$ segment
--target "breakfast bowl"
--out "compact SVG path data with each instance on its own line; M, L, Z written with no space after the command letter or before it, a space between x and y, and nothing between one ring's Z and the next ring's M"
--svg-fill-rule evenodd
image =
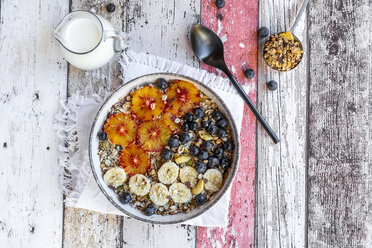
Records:
M136 78L121 86L106 99L97 113L91 129L89 143L89 153L90 163L93 175L100 189L107 199L119 210L125 214L138 220L154 224L173 224L187 221L201 215L214 206L229 189L233 181L238 167L240 150L239 135L233 117L223 100L211 89L204 84L186 76L168 73L155 73L146 75ZM182 104L178 104L178 96L171 98L172 90L180 91L180 86L187 86L197 96L198 102L191 108L190 102L194 99L188 99ZM156 104L147 102L151 112L157 111L155 116L138 110L136 102L143 98L143 93L156 94L160 92L159 100ZM160 134L167 133L167 140L161 135L151 140L153 133L156 137L156 132L147 132L151 126L161 129ZM174 114L178 117L172 117L172 125L165 125L166 121L159 121L169 114ZM174 176L164 176L165 166L168 172L175 168L177 174L174 179L168 179ZM219 132L213 132L214 128L208 128L213 124ZM106 157L115 157L107 162ZM166 84L159 85L160 79ZM130 110L126 110L124 106L130 106ZM158 126L167 126L163 130ZM112 135L112 130L118 132ZM161 105L161 109L156 108ZM142 151L141 155L136 157Z

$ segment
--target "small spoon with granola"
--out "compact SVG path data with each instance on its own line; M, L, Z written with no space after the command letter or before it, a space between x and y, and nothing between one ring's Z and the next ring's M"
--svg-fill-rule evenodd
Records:
M298 24L299 20L306 8L309 0L304 0L300 10L296 17L295 21L290 30L288 31L271 35L265 43L263 51L263 55L264 59L268 66L276 70L281 71L289 71L293 69L301 62L303 55L303 47L300 41L293 33Z

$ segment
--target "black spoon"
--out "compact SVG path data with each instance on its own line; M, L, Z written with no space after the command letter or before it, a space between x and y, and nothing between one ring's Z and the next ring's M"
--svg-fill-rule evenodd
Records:
M262 116L238 82L234 77L226 65L224 58L224 49L223 44L220 38L211 30L200 24L197 24L192 27L191 32L191 45L194 53L198 59L202 62L206 64L217 68L224 72L231 81L234 86L240 95L250 108L256 117L264 128L268 133L275 143L279 143L279 139L269 125Z

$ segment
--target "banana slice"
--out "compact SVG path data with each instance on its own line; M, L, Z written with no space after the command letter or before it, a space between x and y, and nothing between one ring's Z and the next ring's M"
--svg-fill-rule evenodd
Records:
M209 169L205 172L204 177L206 180L207 178L207 182L205 184L205 188L209 191L214 192L218 191L221 187L222 186L223 178L222 174L216 169Z
M126 175L124 169L121 167L115 167L110 169L104 174L103 178L106 183L106 184L114 186L116 188L124 183L126 179Z
M167 188L164 184L158 183L157 183L153 185L152 186L150 190L149 196L153 203L159 206L162 206L168 203L169 199L168 200L169 192Z
M181 169L180 170L179 176L182 183L185 183L187 186L192 187L195 185L196 181L196 179L198 175L197 171L192 167L190 166L186 166Z
M179 168L175 163L171 162L165 162L158 171L158 178L161 183L166 184L171 184L175 182L178 176L179 170Z
M129 185L130 191L137 195L142 196L146 195L149 191L151 186L150 182L148 178L141 174L137 174L133 176L132 176L129 181Z
M203 191L205 183L204 180L199 180L197 184L191 189L192 194L197 195L201 193Z
M174 183L169 187L169 191L170 195L174 202L179 203L185 203L191 200L192 196L190 189L185 185L182 183Z

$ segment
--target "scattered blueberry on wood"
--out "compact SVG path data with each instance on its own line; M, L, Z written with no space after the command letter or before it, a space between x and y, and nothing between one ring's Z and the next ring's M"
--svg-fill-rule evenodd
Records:
M220 9L224 7L225 5L225 0L216 0L215 5L216 3L216 6Z
M252 69L248 69L244 71L244 74L246 78L250 79L254 78L255 74L254 70Z
M261 27L259 30L259 36L262 38L267 37L269 34L269 29L266 27Z
M267 88L272 91L276 90L278 86L277 82L273 80L272 80L268 82L267 83Z
M110 3L106 5L106 10L111 13L115 11L116 8L114 4Z

